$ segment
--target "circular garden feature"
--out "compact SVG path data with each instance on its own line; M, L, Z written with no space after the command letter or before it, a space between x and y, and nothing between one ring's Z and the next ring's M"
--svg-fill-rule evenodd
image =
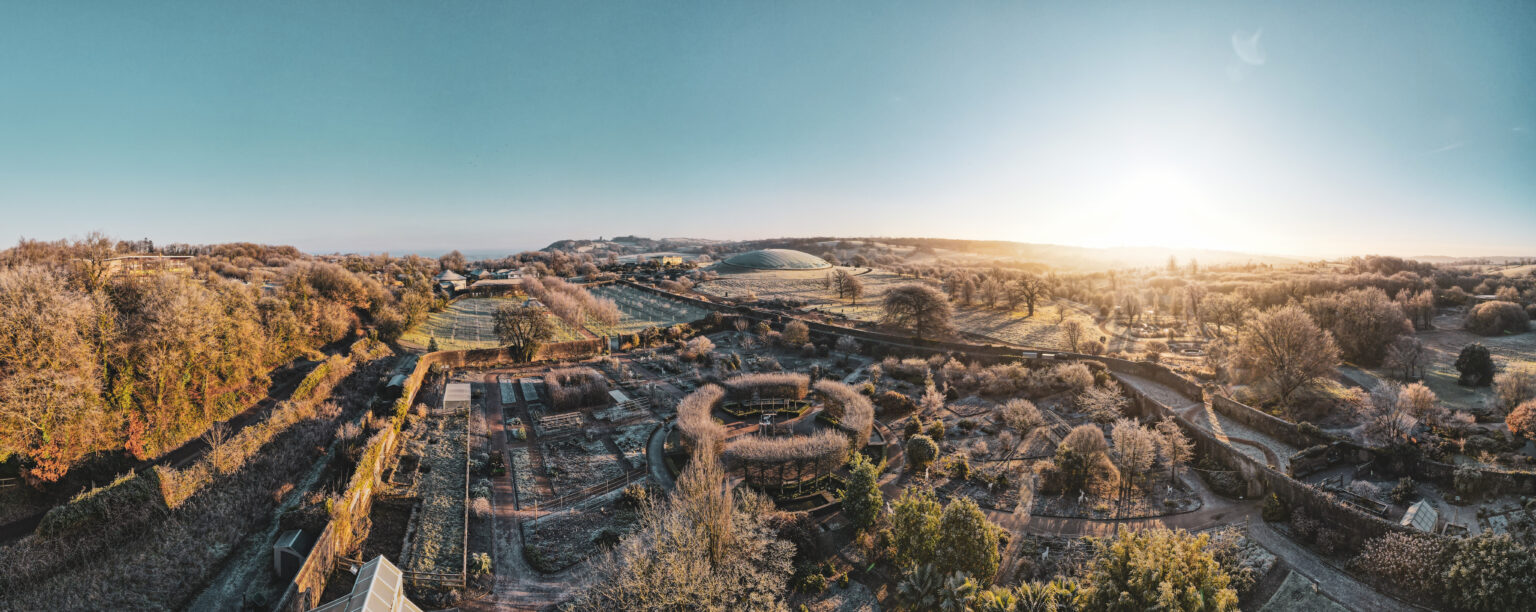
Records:
M828 478L856 451L868 446L874 422L872 403L853 388L840 382L825 379L812 384L804 373L745 374L716 385L704 385L679 403L677 426L683 443L695 457L702 452L722 458L727 468L750 485L780 497L793 496L822 489Z

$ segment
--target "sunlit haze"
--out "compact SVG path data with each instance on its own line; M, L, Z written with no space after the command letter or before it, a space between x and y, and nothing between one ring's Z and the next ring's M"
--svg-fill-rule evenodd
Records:
M1456 256L1536 253L1536 2L1055 3L938 3L172 2L13 2L0 20L0 199L5 239L70 237L92 230L165 242L248 241L289 244L314 252L537 248L561 238L624 234L742 239L781 236L935 236L1091 246L1170 246L1307 256L1371 253Z

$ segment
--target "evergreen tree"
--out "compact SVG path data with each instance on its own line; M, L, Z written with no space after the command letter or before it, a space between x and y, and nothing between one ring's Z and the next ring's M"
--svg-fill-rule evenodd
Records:
M939 524L939 544L935 556L935 563L941 571L947 573L962 572L984 583L990 583L998 568L1000 559L998 527L989 522L973 498L961 496L953 499L944 510Z
M875 524L884 503L883 496L878 485L879 469L860 452L855 452L851 464L851 472L848 487L842 494L843 511L858 528L867 529Z

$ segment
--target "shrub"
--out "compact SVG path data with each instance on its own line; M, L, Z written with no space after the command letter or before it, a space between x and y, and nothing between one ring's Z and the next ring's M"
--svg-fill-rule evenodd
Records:
M939 449L933 439L925 435L919 434L911 437L906 444L906 452L909 465L916 471L925 468L937 458Z
M1536 399L1521 402L1506 418L1506 424L1511 432L1529 439L1536 439Z
M1491 611L1525 609L1536 597L1536 557L1506 534L1496 536L1485 533L1474 538L1458 542L1442 575L1446 600L1458 608L1476 611Z
M929 437L935 440L943 439L946 432L945 421L936 418L928 427L926 433Z
M875 403L884 414L895 415L903 415L908 414L916 410L917 406L916 402L906 395L896 391L888 390L876 396Z
M475 576L483 575L491 573L492 569L492 561L488 553L480 552L472 554L469 562L471 574Z
M839 428L850 435L850 445L853 450L861 449L868 444L874 421L874 407L868 398L860 394L853 388L841 382L833 380L818 380L814 387L825 402L825 414L836 420Z
M1446 541L1438 538L1398 532L1390 532L1365 541L1360 552L1350 563L1358 570L1398 585L1419 591L1435 591L1449 551Z
M795 346L803 345L809 343L809 329L806 323L799 320L793 320L786 324L782 333L784 341L790 345Z
M1121 528L1115 538L1097 542L1095 555L1088 566L1083 587L1077 598L1078 607L1087 610L1136 610L1169 609L1217 611L1237 611L1238 595L1231 585L1231 577L1214 556L1209 534L1193 535L1182 530L1176 531L1160 528L1133 531Z
M940 520L938 532L939 541L935 554L935 565L945 573L963 572L985 583L990 583L998 568L1000 559L998 534L1000 528L988 521L976 502L969 497L957 496L945 507Z
M1015 431L1018 435L1025 436L1044 423L1043 415L1033 403L1026 399L1012 399L998 408L997 412L999 420Z
M637 509L645 507L651 499L650 490L646 485L637 483L626 486L622 493L618 503L621 507L631 509Z
M878 467L873 464L861 453L854 453L850 466L850 474L848 486L841 494L844 512L857 528L866 529L874 525L884 504L883 496L879 488L878 477Z
M1406 504L1417 497L1415 485L1413 479L1405 476L1401 478L1391 491L1390 496L1393 503L1401 505Z
M784 399L797 400L804 399L809 390L810 380L806 374L787 373L768 373L746 374L729 379L724 382L728 397L733 400L768 399Z
M960 457L955 459L950 466L950 474L952 478L963 480L968 480L971 473L970 465L967 458Z
M1092 387L1095 381L1093 373L1089 370L1088 366L1080 362L1059 365L1052 369L1052 376L1058 386L1074 393L1080 393Z
M1460 374L1458 384L1465 386L1486 386L1492 383L1495 370L1490 351L1481 344L1475 343L1465 347L1460 353L1454 365Z
M1271 493L1265 500L1261 510L1262 519L1268 522L1281 522L1286 520L1289 516L1289 511L1285 504L1275 494Z
M1512 411L1522 403L1528 400L1536 399L1536 365L1527 363L1509 365L1505 371L1494 376L1493 381L1494 392L1499 402L1499 407L1506 411Z
M1524 309L1516 303L1504 301L1490 301L1473 307L1466 319L1464 326L1467 330L1480 335L1492 336L1507 332L1519 333L1529 330L1530 317Z
M1379 498L1381 494L1381 488L1372 483L1364 480L1354 480L1347 487L1348 491L1360 497L1375 500Z
M606 378L594 369L585 367L552 370L545 378L551 405L557 410L564 410L606 403L607 399L608 387Z
M904 436L909 438L922 432L924 426L921 417L918 415L913 415L907 422L903 430Z

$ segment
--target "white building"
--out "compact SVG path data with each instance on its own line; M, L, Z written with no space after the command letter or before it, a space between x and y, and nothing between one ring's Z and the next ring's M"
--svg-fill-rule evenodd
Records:
M445 389L443 397L443 410L448 411L460 409L469 410L471 403L471 385L468 383L449 383Z

